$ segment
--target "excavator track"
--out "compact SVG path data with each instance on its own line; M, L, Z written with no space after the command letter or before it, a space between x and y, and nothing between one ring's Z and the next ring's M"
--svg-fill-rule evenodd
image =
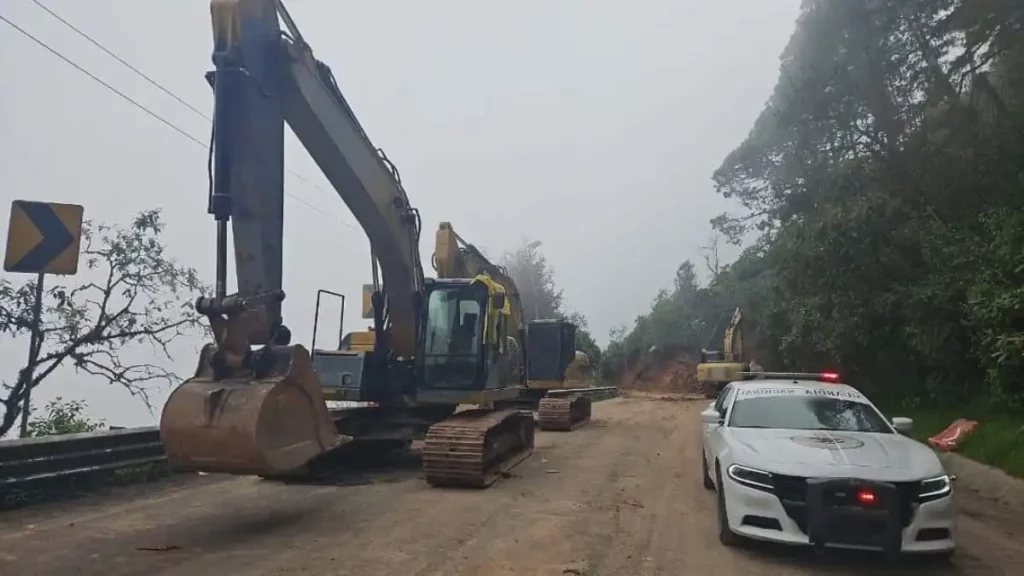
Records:
M580 395L575 395L564 397L545 397L539 402L537 423L540 429L546 431L570 431L589 422L591 417L592 403L589 397Z
M432 486L486 488L532 454L534 446L534 423L531 413L517 410L496 410L477 409L456 414L430 427L427 433L421 453L426 481Z

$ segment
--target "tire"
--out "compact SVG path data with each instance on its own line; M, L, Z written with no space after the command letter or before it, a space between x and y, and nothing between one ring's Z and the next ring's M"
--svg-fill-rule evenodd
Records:
M702 465L702 473L703 485L705 489L710 490L715 490L715 485L710 476L709 470L707 464L706 455L705 457L704 453L702 449L701 459Z
M956 548L950 550L932 554L928 554L927 563L936 566L941 566L949 564L953 562L955 556Z
M741 538L730 529L728 521L726 505L725 493L722 482L722 476L720 467L716 462L716 480L719 487L717 491L717 512L718 534L721 544L727 547L738 547L741 543Z

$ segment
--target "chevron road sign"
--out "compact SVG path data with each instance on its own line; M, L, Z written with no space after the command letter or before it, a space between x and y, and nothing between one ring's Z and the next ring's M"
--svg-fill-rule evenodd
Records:
M77 273L83 214L83 207L79 205L16 200L12 204L4 267L4 271L26 273L72 275Z

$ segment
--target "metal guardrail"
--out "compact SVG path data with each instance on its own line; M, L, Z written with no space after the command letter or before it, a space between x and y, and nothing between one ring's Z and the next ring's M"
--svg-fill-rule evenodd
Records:
M591 387L589 388L563 389L555 389L548 392L548 396L558 396L572 394L578 394L600 396L613 392L617 392L618 388L616 387Z
M105 431L0 441L0 490L33 483L140 466L166 461L157 426L144 428L116 429ZM617 394L617 387L596 387L588 388L554 390L551 395L562 395L576 393L588 395L599 401L613 397Z
M145 465L167 460L156 426L44 437L0 441L0 489L9 488L23 484Z

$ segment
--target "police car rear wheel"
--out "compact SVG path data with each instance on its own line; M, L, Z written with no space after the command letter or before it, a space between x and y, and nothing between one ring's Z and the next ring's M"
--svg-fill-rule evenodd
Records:
M738 546L741 542L739 536L733 532L729 526L726 503L722 477L720 466L716 462L716 479L718 487L717 493L718 513L718 533L720 542L725 546L730 547Z
M701 460L702 462L702 470L703 484L704 488L710 490L714 490L715 486L710 476L709 471L707 464L707 460L705 455L702 450Z

